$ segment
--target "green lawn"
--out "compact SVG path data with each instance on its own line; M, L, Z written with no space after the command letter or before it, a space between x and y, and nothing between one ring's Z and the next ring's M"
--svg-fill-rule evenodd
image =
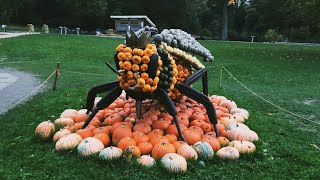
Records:
M55 120L64 109L70 108L81 109L84 105L87 92L92 87L116 79L116 75L104 66L105 59L111 62L116 46L124 40L118 39L110 39L87 36L57 35L35 35L9 39L0 39L0 58L9 58L0 62L0 67L10 67L25 71L34 73L44 80L53 72L57 62L61 62L61 77L56 91L51 90L53 77L48 84L48 91L33 97L30 101L11 110L4 115L0 116L0 179L109 179L113 178L134 179L167 179L171 178L192 179L200 178L207 179L320 179L320 151L314 145L320 147L319 125L295 117L272 106L253 95L223 72L222 89L218 88L220 68L216 67L209 68L209 93L223 95L237 103L239 107L247 109L250 113L250 117L246 124L259 134L260 140L256 142L257 150L253 155L241 156L239 160L233 161L223 161L216 158L206 163L205 169L196 163L188 163L188 170L185 174L171 175L159 167L148 169L143 169L134 164L129 164L123 161L112 163L103 162L95 158L88 160L77 157L76 152L64 153L57 153L54 149L54 144L40 142L34 136L35 127L43 120ZM320 113L320 46L308 47L270 44L209 41L201 41L215 56L215 62L204 64L208 67L222 64L238 79L254 91L282 107L319 123ZM68 71L87 73L100 74L96 75L74 74ZM310 99L315 101L308 105L303 102ZM200 89L201 82L197 82L194 87Z

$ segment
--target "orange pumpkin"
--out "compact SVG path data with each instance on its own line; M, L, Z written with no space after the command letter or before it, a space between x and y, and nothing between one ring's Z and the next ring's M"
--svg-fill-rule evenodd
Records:
M177 136L176 136L172 134L166 134L165 136L168 140L171 144L172 143L178 140Z
M93 130L92 133L95 135L102 133L104 133L108 135L108 137L111 133L111 127L113 126L102 126L104 127L99 127Z
M189 145L192 145L201 140L201 137L198 132L193 131L195 130L188 129L184 131L183 134L185 138Z
M82 138L83 139L87 138L88 137L93 137L93 134L91 130L87 129L80 129L76 131L76 134L80 135Z
M132 133L131 129L125 126L121 126L117 128L112 135L112 141L113 145L117 146L118 143L122 138L127 137L132 137Z
M145 134L149 134L147 133L151 132L151 127L148 125L144 123L139 123L135 125L133 129L134 133L136 131L140 131L144 133Z
M162 158L165 154L171 153L175 153L176 151L175 147L170 143L162 142L164 143L159 143L155 145L152 151L152 156L153 158L158 160Z
M200 127L203 131L204 133L212 131L211 130L211 125L207 123L202 123L200 126Z
M112 135L114 131L118 128L122 126L122 127L126 127L130 129L131 129L132 125L130 122L118 122L114 124L113 123L111 130Z
M151 153L153 148L153 145L149 142L143 142L139 143L137 147L140 149L142 155L146 155Z
M105 133L99 133L101 134L97 134L93 136L95 138L101 141L106 148L110 143L110 137Z
M202 140L210 144L210 145L214 151L216 151L220 149L221 147L221 146L218 140L215 138L209 136L207 137L203 137Z
M139 131L135 131L134 133L133 131L133 138L136 142L138 144L142 142L148 142L150 139L151 138L147 135Z
M231 142L225 137L220 136L220 137L217 138L217 139L219 142L221 146L226 146Z
M201 136L205 135L204 134L203 130L199 127L195 126L191 126L187 129L190 129L196 132Z
M136 146L137 143L136 142L133 138L129 137L125 137L121 139L117 145L117 147L124 151L128 146Z
M182 141L176 141L172 143L176 150L177 151L180 147L184 145L188 145L186 142Z
M112 125L118 122L122 122L122 118L120 114L116 113L115 113L111 115L106 117L104 120L104 125Z
M154 122L153 121L152 128L155 129L160 129L164 131L169 125L170 125L171 121L166 119L167 118L162 118L158 120Z
M89 115L85 114L80 114L79 112L76 116L75 114L74 121L74 122L78 123L79 122L84 122L88 119Z
M151 138L150 141L150 143L154 146L159 143L160 143L164 142L169 143L169 141L166 137L159 135L159 136Z
M172 123L167 127L166 132L166 134L172 134L178 137L179 135L177 128L175 124L176 123ZM182 132L188 129L184 124L179 123L180 127L180 128Z
M163 136L164 134L163 130L159 129L154 129L149 133L148 134L148 135L150 138L151 139L160 135Z
M195 126L199 127L202 125L200 124L206 123L202 120L193 120L192 122L191 120L190 126Z

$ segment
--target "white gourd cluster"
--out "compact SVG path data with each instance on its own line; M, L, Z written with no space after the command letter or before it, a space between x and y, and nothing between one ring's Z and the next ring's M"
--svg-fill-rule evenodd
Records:
M173 29L167 30L169 29L165 29L159 34L155 35L156 38L159 38L168 45L191 53L196 54L203 57L205 61L213 61L214 59L213 55L211 55L210 51L204 47L198 42L188 33L179 29Z

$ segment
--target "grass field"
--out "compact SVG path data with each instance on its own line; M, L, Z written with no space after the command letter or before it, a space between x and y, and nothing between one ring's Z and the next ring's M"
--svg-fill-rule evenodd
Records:
M320 150L315 147L320 147L319 125L295 117L274 107L258 98L242 87L223 71L222 89L218 88L220 68L216 66L222 64L236 77L246 85L259 94L282 107L316 122L320 123L320 46L309 47L254 43L204 41L200 42L212 52L216 58L214 63L205 63L209 70L209 93L223 95L237 103L239 107L247 109L250 113L250 119L245 123L259 134L260 140L256 142L257 150L253 155L246 155L235 161L223 161L216 158L206 163L205 169L196 163L188 163L188 170L185 174L173 175L167 173L159 166L149 169L144 169L134 164L130 164L123 161L112 163L103 162L95 158L88 160L77 157L76 152L64 153L57 153L54 149L54 144L40 142L34 136L34 129L42 120L55 120L64 109L70 108L81 109L84 105L87 92L92 87L116 79L116 75L104 66L104 60L112 61L115 47L124 40L117 39L109 39L86 36L58 35L38 35L0 40L0 58L8 58L0 62L0 68L10 67L35 74L44 81L53 71L57 62L61 62L61 77L56 91L52 91L52 78L48 84L48 91L34 97L24 104L19 106L0 116L0 179L152 179L169 179L173 178L192 179L320 179ZM97 74L95 75L76 74L69 71ZM197 82L194 87L200 89L201 82Z

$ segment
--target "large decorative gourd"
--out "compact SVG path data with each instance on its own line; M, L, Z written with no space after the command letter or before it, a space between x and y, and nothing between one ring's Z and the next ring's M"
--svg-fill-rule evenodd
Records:
M99 157L99 158L103 160L110 161L118 159L121 157L122 157L122 150L119 148L111 146L106 148L101 151L100 150Z
M238 127L231 129L228 134L228 139L233 140L237 140L248 141L252 142L257 140L259 139L257 133L249 129Z
M55 131L55 125L49 121L43 121L45 122L41 122L36 128L35 133L36 136L43 140L48 140L51 136L52 138L52 136Z
M73 134L70 134L58 140L55 146L55 148L57 151L61 151L72 150L77 147L77 146L82 140L81 136L75 133L71 133Z
M97 139L92 137L89 137L81 141L77 148L78 155L82 157L88 157L92 155L100 152L104 147L103 143L101 141Z
M175 153L169 153L165 155L161 158L161 163L163 167L163 168L172 173L178 173L185 172L187 169L187 163L185 158L180 155L179 155Z
M229 144L229 146L234 147L238 149L240 153L252 153L256 150L256 146L251 142L247 141L241 141L233 140L235 141L231 141Z
M224 147L220 149L219 149L216 154L219 157L223 159L238 159L240 155L239 152L239 150L237 148L233 147Z
M214 155L214 152L212 148L209 143L208 143L204 141L199 141L193 145L192 148L197 152L200 159L209 160L213 159Z

